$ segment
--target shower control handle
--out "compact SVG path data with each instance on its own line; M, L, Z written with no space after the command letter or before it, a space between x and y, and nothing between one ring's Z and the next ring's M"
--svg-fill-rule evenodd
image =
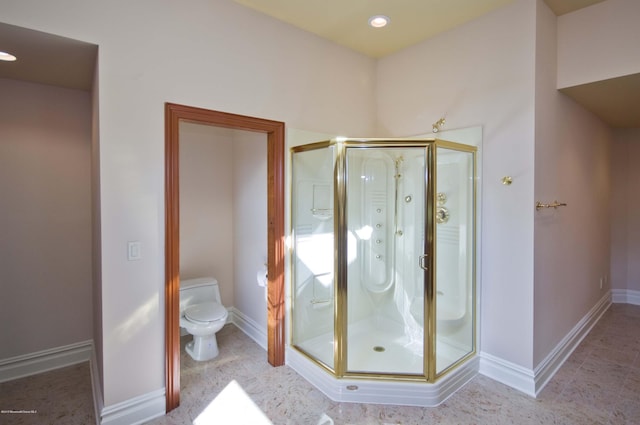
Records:
M427 265L426 264L426 260L428 256L428 254L424 254L419 257L419 265L423 270L427 271L428 269Z

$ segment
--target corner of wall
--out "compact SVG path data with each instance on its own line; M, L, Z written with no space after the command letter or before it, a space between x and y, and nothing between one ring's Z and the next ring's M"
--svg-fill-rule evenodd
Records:
M99 364L98 364L95 344L92 344L92 349L90 361L90 372L94 410L94 416L96 420L96 425L100 425L101 421L101 414L104 406L104 402L102 390L102 382Z

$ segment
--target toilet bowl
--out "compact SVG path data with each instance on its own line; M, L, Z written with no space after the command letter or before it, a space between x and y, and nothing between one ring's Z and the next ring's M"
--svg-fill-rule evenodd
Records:
M219 353L216 334L225 324L229 313L221 303L218 285L216 278L198 278L181 281L180 290L180 327L193 336L193 340L187 343L185 349L188 354L196 361L204 361L214 359Z

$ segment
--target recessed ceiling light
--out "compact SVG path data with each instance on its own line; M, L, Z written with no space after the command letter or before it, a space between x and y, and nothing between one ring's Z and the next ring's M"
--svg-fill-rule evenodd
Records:
M377 28L381 28L385 26L390 23L390 18L384 15L376 15L369 18L368 22L371 27Z
M2 51L0 51L0 60L3 61L16 61L17 58L13 55L9 53Z

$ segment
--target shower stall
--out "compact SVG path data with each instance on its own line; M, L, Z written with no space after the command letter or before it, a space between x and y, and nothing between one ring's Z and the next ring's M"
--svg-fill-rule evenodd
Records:
M337 379L434 383L475 355L476 147L434 139L336 139L292 148L291 226L292 230L291 346L305 358Z

